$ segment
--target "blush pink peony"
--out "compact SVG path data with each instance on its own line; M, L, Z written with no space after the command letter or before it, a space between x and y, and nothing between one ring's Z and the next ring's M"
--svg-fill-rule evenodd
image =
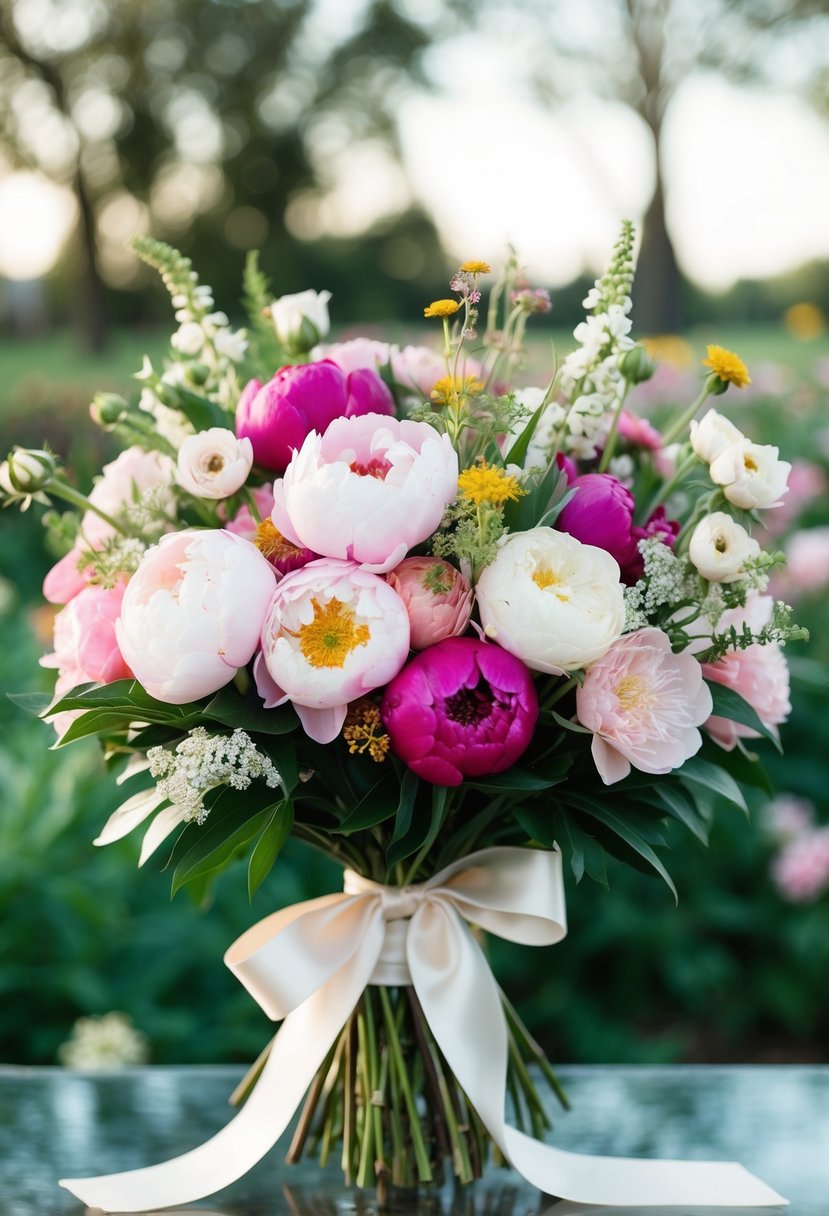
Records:
M395 591L382 579L349 562L320 559L286 575L277 586L261 632L261 651L253 668L258 689L268 708L291 700L307 734L321 744L333 741L343 727L349 702L388 682L399 670L409 653L409 624L405 606Z
M279 532L293 543L331 558L353 561L376 573L386 573L400 563L410 549L424 540L438 527L446 506L457 493L458 459L448 435L440 435L427 423L394 420L374 413L356 417L335 419L322 436L312 431L292 460L282 480L275 483L272 519Z
M772 876L777 887L783 897L794 904L814 901L829 890L829 826L816 828L808 828L784 846L772 863Z
M473 593L469 581L450 563L436 558L408 557L387 575L387 580L404 602L411 626L411 648L421 650L447 638L462 634L468 625L473 603Z
M781 646L773 643L765 645L753 644L745 649L731 652L717 662L702 665L705 678L732 688L751 705L764 725L777 737L779 725L786 721L791 711L789 670ZM747 623L755 634L770 621L774 603L771 597L753 593L744 608L732 609L722 614L717 624L717 630L720 634L733 626L739 631ZM740 738L758 738L758 732L748 726L717 716L711 716L705 724L707 731L724 750L732 751Z
M593 732L592 754L603 783L612 784L628 776L632 766L647 773L664 774L676 769L699 750L703 741L699 728L711 714L712 700L697 659L690 653L673 654L668 636L656 628L646 628L619 638L602 657L588 668L583 684L576 692L578 721Z
M200 699L224 686L252 658L277 580L272 568L252 543L225 530L190 530L166 535L159 544L148 550L128 584L116 630L120 649L140 683L153 697L171 704L181 704Z

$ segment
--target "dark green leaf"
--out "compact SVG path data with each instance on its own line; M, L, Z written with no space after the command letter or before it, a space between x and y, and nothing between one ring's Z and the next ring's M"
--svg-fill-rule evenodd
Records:
M52 705L49 715L67 710L81 710L102 709L132 720L188 727L199 724L203 720L202 706L198 704L174 705L157 700L149 695L137 681L125 679L105 685L74 689Z
M294 730L299 724L295 711L289 705L266 710L261 699L252 689L243 696L231 681L216 693L204 706L203 715L205 719L253 733L280 735Z
M372 827L389 819L396 813L396 798L397 790L396 783L386 773L370 788L348 813L337 829L341 833L347 834Z
M782 751L779 741L774 734L762 721L752 706L738 693L732 688L714 681L706 681L713 698L713 714L733 721L752 729L772 742L778 751Z
M276 805L268 818L252 852L248 867L248 892L250 900L272 868L293 827L294 817L293 805L289 799Z
M672 816L687 827L702 843L707 845L708 841L707 825L697 812L695 805L690 795L681 788L663 781L655 783L654 791L661 802Z
M237 791L225 786L207 795L204 801L209 811L205 824L189 824L175 842L168 863L174 866L173 894L193 876L221 867L230 859L237 848L246 843L263 827L273 809L282 800L260 781L243 791Z
M775 792L770 778L763 765L755 754L747 752L740 740L732 751L726 752L710 739L706 739L702 753L715 764L726 770L739 783L761 790L771 798Z
M407 770L402 780L398 805L395 818L395 827L391 842L387 850L387 863L390 867L416 851L426 834L427 828L421 833L416 829L412 831L413 816L420 780L411 770Z
M739 808L747 814L748 810L745 798L739 786L732 776L723 768L697 755L689 758L675 774L684 783L692 783L702 785Z
M47 694L34 692L26 693L7 693L7 698L24 711L39 718L52 702L53 698Z
M651 865L665 882L678 902L678 896L673 882L662 862L640 830L614 811L589 798L572 795L568 799L581 810L595 818L611 830L626 844Z
M554 720L565 729L573 733L588 735L592 735L594 733L577 722L572 721L563 717L556 710L546 711L551 713Z
M541 806L537 799L527 804L521 803L512 805L510 809L515 818L530 840L535 841L547 848L552 848L557 842L561 817L553 814L552 806Z
M504 772L492 774L484 777L468 779L464 784L468 787L484 790L506 791L510 790L529 791L540 791L552 787L560 778L549 778L517 768L512 768Z

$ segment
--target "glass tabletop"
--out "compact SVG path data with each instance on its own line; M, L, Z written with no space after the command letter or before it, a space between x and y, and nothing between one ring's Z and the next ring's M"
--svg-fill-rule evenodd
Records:
M551 1142L564 1149L597 1154L739 1161L790 1200L789 1216L826 1216L829 1211L829 1066L653 1067L565 1067L559 1070L574 1107L569 1114L557 1113ZM229 1120L228 1096L244 1070L233 1067L144 1068L108 1073L75 1073L60 1069L0 1067L0 1216L83 1216L84 1206L57 1185L57 1178L119 1171L166 1160L200 1144ZM282 1160L288 1136L252 1172L228 1189L188 1209L223 1216L373 1216L376 1206L372 1193L346 1190L337 1168L322 1169L312 1162L287 1167ZM595 1212L634 1216L633 1209L601 1209L554 1201L539 1194L512 1171L492 1168L474 1187L425 1192L405 1203L406 1210L449 1216L573 1216ZM715 1209L672 1208L673 1216L686 1216ZM641 1208L641 1216L657 1216L659 1209Z

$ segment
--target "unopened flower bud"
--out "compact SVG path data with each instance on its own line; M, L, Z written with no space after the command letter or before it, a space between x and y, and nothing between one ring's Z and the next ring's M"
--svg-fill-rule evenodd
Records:
M629 384L633 385L648 381L652 376L655 369L652 361L643 347L639 345L635 345L624 353L619 361L619 368L623 377Z
M308 353L327 336L330 326L328 308L331 293L327 291L317 292L312 289L303 292L283 296L273 302L270 311L278 339L288 353L295 356Z
M93 419L99 426L106 427L113 426L122 420L127 408L127 403L122 397L114 393L100 392L94 398L90 408L90 413Z
M186 369L186 379L191 383L197 386L201 386L205 384L210 374L210 368L205 364L200 362L196 362L188 365Z
M35 494L46 489L54 478L57 468L55 458L48 451L31 449L15 448L4 463L0 475L0 484L6 492L15 496Z

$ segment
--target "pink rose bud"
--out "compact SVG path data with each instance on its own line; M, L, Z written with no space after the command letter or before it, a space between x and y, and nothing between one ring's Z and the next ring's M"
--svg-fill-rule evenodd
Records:
M413 557L406 559L387 575L387 580L404 602L411 626L411 647L416 650L422 650L447 638L461 635L468 626L474 596L470 583L454 566L444 560L427 557Z
M236 412L236 432L238 437L251 439L255 462L270 470L283 471L310 432L323 433L334 419L372 413L392 416L395 403L390 391L373 369L363 368L347 374L331 361L323 360L316 363L282 367L265 386L251 380L242 393Z

